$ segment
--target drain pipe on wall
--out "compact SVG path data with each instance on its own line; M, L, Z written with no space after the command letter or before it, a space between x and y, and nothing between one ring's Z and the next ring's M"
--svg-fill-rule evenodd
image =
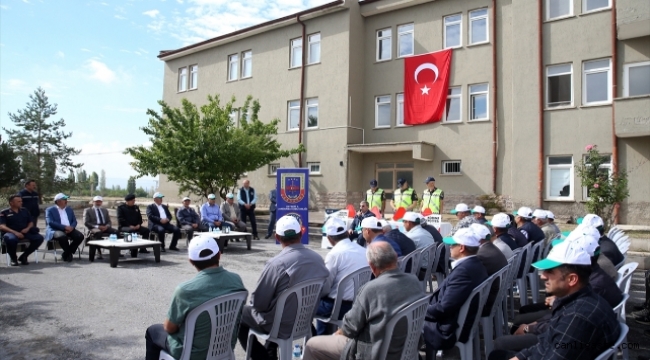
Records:
M302 25L302 52L301 67L300 90L300 108L298 136L299 145L303 144L302 134L303 130L304 112L304 90L305 78L306 50L306 25L300 19L300 13L296 17L297 22ZM302 153L298 153L298 167L301 168L303 167L302 157Z
M539 83L538 96L539 116L538 139L539 143L538 154L539 152L538 167L538 204L539 208L543 208L543 187L544 165L544 99L543 88L544 90L543 77L544 68L543 65L543 23L542 19L543 9L543 1L538 1L538 71L538 79Z
M612 157L612 166L613 174L618 174L618 148L615 123L616 115L615 101L613 100L618 97L617 88L617 78L618 74L617 61L617 34L616 15L617 17L616 8L616 0L612 0L611 14L612 18L611 20L612 44L612 97L613 97L611 106L612 112ZM619 224L619 210L620 204L618 203L614 205L613 214L613 220L614 224Z
M497 187L497 150L498 145L497 140L497 124L498 120L497 115L498 115L497 108L497 89L498 91L497 82L497 36L496 32L497 28L496 24L497 20L496 7L496 0L492 0L492 34L493 38L492 49L492 74L493 90L492 103L493 110L492 133L492 139L493 143L492 150L492 193L496 195Z

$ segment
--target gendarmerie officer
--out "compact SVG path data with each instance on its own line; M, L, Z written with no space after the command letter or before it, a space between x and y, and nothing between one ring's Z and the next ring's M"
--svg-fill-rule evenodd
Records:
M36 191L37 185L35 180L30 179L25 182L23 189L19 191L18 195L22 198L23 206L25 208L29 211L32 217L33 225L37 227L37 221L40 214L40 207L39 209L40 200L38 192Z
M147 239L149 238L149 229L142 226L143 221L139 207L135 205L136 196L133 194L129 194L125 196L125 204L122 204L117 207L117 212L119 232L138 233L142 238ZM147 249L142 247L139 251L141 253L148 253Z
M22 207L22 199L20 195L16 194L9 197L9 201L10 207L0 212L0 230L3 234L3 238L7 248L7 253L9 254L11 266L18 266L18 261L22 265L28 265L28 256L36 250L44 242L44 237L39 234L39 229L34 226L32 215L28 210ZM18 242L28 240L30 244L19 258L16 253Z

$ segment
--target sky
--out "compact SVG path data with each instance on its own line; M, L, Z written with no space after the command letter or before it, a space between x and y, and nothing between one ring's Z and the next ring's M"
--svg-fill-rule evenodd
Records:
M125 148L148 143L148 137L139 129L148 122L147 109L160 110L157 101L162 98L163 64L157 57L160 50L171 50L326 3L332 0L109 0L99 1L67 0L0 0L0 128L14 128L8 115L26 107L30 95L39 87L43 88L51 104L58 104L58 112L53 119L64 119L72 136L65 143L83 151L75 158L88 173L106 171L107 186L118 185L125 187L129 176L137 174L128 163L133 159L123 153ZM157 178L146 177L137 181L138 186L149 187L155 185ZM0 129L0 134L6 139L6 133Z

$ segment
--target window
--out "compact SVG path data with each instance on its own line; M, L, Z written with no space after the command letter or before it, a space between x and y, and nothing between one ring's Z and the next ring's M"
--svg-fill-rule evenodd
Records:
M296 130L299 128L300 106L300 101L298 100L296 101L292 101L288 102L288 130Z
M548 20L565 17L573 15L573 0L546 0L546 19Z
M603 176L609 178L611 177L612 173L611 154L606 161L599 166L598 174ZM594 188L589 189L585 187L583 187L583 199L588 200L590 196L589 197L590 193L593 189ZM584 156L582 160L586 161L586 156Z
M552 108L568 106L573 106L572 75L572 64L564 64L560 65L547 66L546 103L547 108Z
M611 102L611 86L610 59L600 59L602 60L589 61L583 63L583 104L592 104L607 103Z
M294 68L302 66L302 38L297 38L292 40L291 41L290 66L292 68Z
M451 175L457 175L461 174L461 160L448 160L446 161L442 161L441 170L442 170L442 174Z
M306 124L306 128L318 128L318 98L306 99L306 117L307 119Z
M376 48L377 46L376 59L377 61L381 61L390 60L392 56L391 43L391 28L379 30L377 32L377 41Z
M184 67L179 69L178 76L178 92L182 92L187 90L187 82L188 76L187 71L188 71L187 67Z
M589 12L609 8L611 7L610 0L583 0L583 12Z
M275 175L277 174L277 170L280 168L280 164L269 164L268 167L268 175Z
M469 85L470 100L470 116L469 120L484 120L488 119L488 83L482 84Z
M444 17L444 48L449 48L462 46L462 14L457 14Z
M484 43L489 41L488 34L488 8L484 8L469 12L469 34L470 32L469 44L475 44Z
M320 33L316 33L308 36L308 64L314 64L320 62L321 52L321 37Z
M234 110L233 109L229 115L229 118L232 124L237 127L239 126L239 110L235 110L237 109Z
M390 117L391 107L391 96L376 96L375 99L375 127L378 128L390 127L391 121Z
M192 65L188 68L190 68L190 81L189 88L192 89L197 89L198 87L198 65Z
M399 126L406 126L404 123L404 93L400 93L396 95L396 125Z
M461 118L462 106L462 87L452 87L448 89L448 95L446 103L445 114L444 122L459 122L463 119Z
M398 35L398 57L402 57L412 55L414 54L414 23L409 24L401 25L397 27Z
M239 54L233 54L228 57L229 62L228 67L228 81L231 81L239 79L238 78Z
M573 199L573 170L573 162L571 156L553 156L547 158L546 180L546 191L547 198L552 200Z
M393 192L397 185L397 180L401 178L406 180L411 186L413 183L413 179L414 163L378 163L375 165L376 169L375 177L378 181L378 186L386 191L386 197L388 201L393 198Z
M309 169L310 174L320 174L321 172L320 163L318 162L309 162L308 161L307 166Z
M627 97L629 96L650 95L650 62L639 62L641 63L627 64L624 65L624 88L623 95Z
M241 78L247 78L252 76L252 51L246 51L242 53L242 69Z

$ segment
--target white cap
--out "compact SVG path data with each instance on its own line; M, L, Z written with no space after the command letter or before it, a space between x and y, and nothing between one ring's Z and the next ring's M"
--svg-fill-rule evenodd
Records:
M232 199L234 198L234 194L233 193L229 193L225 196L227 197L225 198Z
M510 224L510 219L508 215L504 213L499 213L495 215L494 215L491 221L490 222L493 227L502 228L507 228Z
M487 239L491 234L490 230L484 225L478 223L474 223L470 225L470 228L479 238L481 240Z
M188 247L188 256L190 260L197 261L201 261L210 259L216 255L220 251L216 240L211 237L212 236L204 235L203 236L195 237L190 243ZM200 254L203 250L211 250L211 253L205 256L201 257Z
M454 210L451 211L452 214L455 214L459 212L465 212L469 211L469 209L468 205L463 203L460 203L456 205Z
M533 211L528 207L520 207L514 214L515 216L519 216L527 219L531 219L533 215Z
M536 268L542 270L548 270L565 264L578 265L591 265L591 260L590 256L583 248L579 242L569 241L565 241L554 246L551 250L546 258L531 264Z
M383 228L381 221L376 218L371 216L366 218L362 220L361 225L361 229L365 228L369 229L380 230Z
M387 226L391 226L391 230L392 228L392 227L388 221L384 219L380 219L379 221L380 225L381 223L382 229Z
M550 219L555 219L555 217L554 213L548 210L547 211L547 218Z
M587 236L595 238L597 242L600 237L600 233L595 227L586 225L580 225L570 233L566 237L565 241L574 241L583 236Z
M583 218L582 225L595 227L604 226L604 222L603 222L602 218L597 215L593 214L588 214Z
M479 213L486 214L486 211L484 207L478 205L473 208L472 213Z
M208 199L216 199L216 195L214 194L209 194L208 197Z
M98 201L103 201L103 198L100 196L96 196L93 198L93 202Z
M532 216L535 218L543 219L547 219L548 215L548 212L545 210L540 209L536 209L535 211L534 209Z
M59 200L67 200L69 197L66 195L62 193L57 193L54 198L54 202L58 201Z
M331 217L325 224L325 232L327 236L336 236L342 234L346 232L346 224L342 219L335 217Z
M455 234L451 237L447 237L443 239L443 242L450 245L462 245L474 247L480 247L480 240L478 235L470 228L462 228L455 232Z
M157 193L154 193L153 198L162 198L165 196L161 193L159 192L155 192Z
M420 224L421 222L421 215L417 213L413 212L406 212L403 217L402 219L405 221L414 222L412 223Z
M576 243L586 251L590 256L594 256L595 253L599 246L599 241L600 235L599 231L595 228L590 226L585 226L575 230L569 235L565 241L571 241Z
M188 197L185 197L181 200L184 201L192 200Z
M301 233L301 226L298 220L295 216L289 215L285 215L279 219L276 223L276 234L280 236L293 236L297 235Z

